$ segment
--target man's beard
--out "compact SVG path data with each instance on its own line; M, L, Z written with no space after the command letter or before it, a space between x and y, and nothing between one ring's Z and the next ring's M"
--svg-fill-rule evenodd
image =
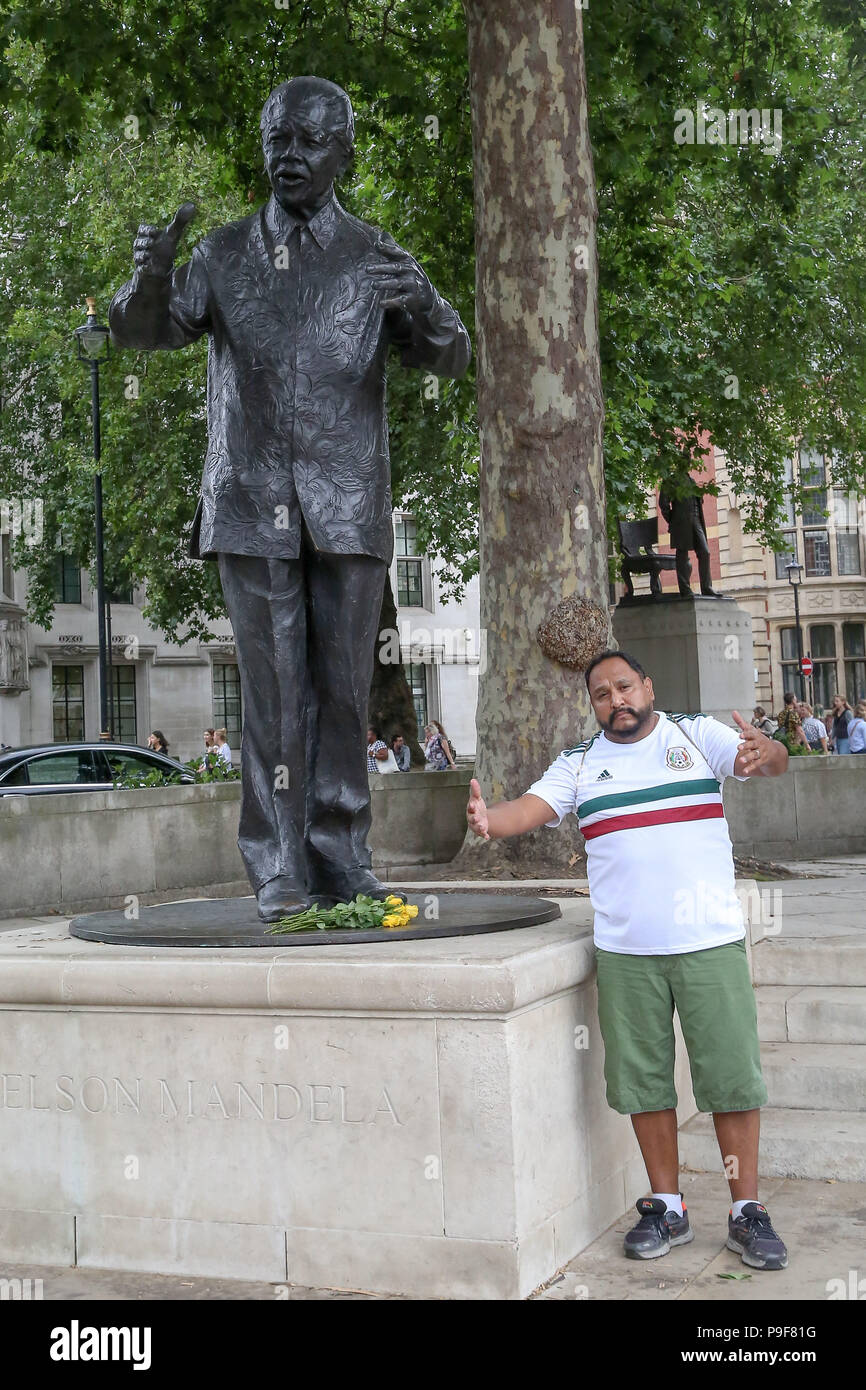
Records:
M640 712L630 707L619 709L607 722L600 721L605 732L616 735L626 740L631 740L641 734L654 713L652 704ZM628 719L622 716L632 716Z

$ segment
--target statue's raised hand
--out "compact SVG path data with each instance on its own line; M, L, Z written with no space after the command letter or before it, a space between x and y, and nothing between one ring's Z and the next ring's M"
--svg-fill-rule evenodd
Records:
M135 267L138 271L146 275L166 276L171 273L178 244L186 227L195 215L196 208L194 203L188 202L181 206L167 227L160 227L148 224L140 224L133 246Z

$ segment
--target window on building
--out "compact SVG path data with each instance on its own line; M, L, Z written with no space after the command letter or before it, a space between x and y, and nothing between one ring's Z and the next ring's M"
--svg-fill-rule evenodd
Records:
M841 489L835 489L833 493L833 514L836 540L837 570L839 575L861 574L860 547L857 512L857 500L853 495Z
M844 623L842 630L845 679L844 694L852 705L866 697L866 626L862 623Z
M399 607L423 607L422 560L408 560L398 559L396 564L397 582L397 591L396 602Z
M56 665L52 669L52 696L53 742L76 742L84 740L84 666Z
M836 530L837 569L838 575L858 575L862 572L861 567L859 534L857 530Z
M836 641L835 629L832 624L810 625L809 632L809 652L813 661L812 693L814 706L822 709L828 707L832 702L832 697L838 688L837 680Z
M11 538L7 535L0 535L0 592L10 599L14 599L14 587L11 548Z
M395 542L397 589L396 602L399 607L423 607L423 560L418 554L416 521L410 517L401 517L395 521Z
M5 594L7 599L15 599L15 587L13 577L13 543L8 535L0 535L0 594Z
M812 577L826 577L831 575L829 536L827 530L805 530L803 538L805 575Z
M415 520L407 516L396 519L395 526L395 553L399 556L417 556L417 528Z
M133 603L133 588L130 586L108 590L106 597L108 603L119 605L123 604L130 605Z
M805 495L802 516L803 527L814 526L827 526L827 492L825 488L808 489Z
M795 531L783 532L783 540L785 548L775 554L775 570L777 579L788 579L786 566L790 563L796 563L798 558L797 551L797 537Z
M805 684L799 670L798 658L797 631L795 627L780 629L781 659L783 693L793 692L798 699L805 699Z
M428 704L427 667L424 663L405 663L404 668L408 685L412 696L418 727L419 738L423 738L423 728L429 722Z
M802 447L799 452L800 472L800 482L802 488L818 488L823 487L826 479L824 458L821 451L811 448Z
M223 662L213 664L213 723L216 728L225 727L230 748L237 749L240 743L242 719L242 702L239 670L236 663Z
M56 603L81 603L81 572L77 559L61 551L55 556L54 595Z
M112 665L113 709L113 726L115 738L122 742L136 743L137 739L136 670L135 665Z

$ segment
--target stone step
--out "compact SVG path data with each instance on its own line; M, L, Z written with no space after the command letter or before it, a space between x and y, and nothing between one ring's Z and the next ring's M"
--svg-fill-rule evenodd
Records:
M761 1045L761 1061L771 1107L823 1111L866 1112L866 1047L853 1044L766 1042Z
M762 1175L810 1179L819 1181L866 1182L866 1114L824 1110L778 1109L769 1107L762 1110L759 1171ZM700 1113L685 1123L679 1134L680 1162L687 1168L698 1171L721 1172L721 1159L711 1116Z
M817 937L764 937L752 946L753 976L756 985L795 985L811 987L839 986L848 987L866 987L866 932L860 935Z
M759 1035L762 1042L784 1042L826 1044L853 1044L866 1045L866 987L821 986L813 987L763 985L756 989Z

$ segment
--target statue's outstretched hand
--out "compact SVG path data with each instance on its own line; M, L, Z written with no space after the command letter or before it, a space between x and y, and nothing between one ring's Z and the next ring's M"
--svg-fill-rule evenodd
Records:
M135 269L146 275L166 276L171 273L178 244L186 227L195 215L195 203L189 202L181 206L168 226L163 228L148 224L140 225L133 244Z
M467 807L467 821L476 836L489 840L489 824L486 804L481 795L480 783L474 777L470 783L470 796Z

